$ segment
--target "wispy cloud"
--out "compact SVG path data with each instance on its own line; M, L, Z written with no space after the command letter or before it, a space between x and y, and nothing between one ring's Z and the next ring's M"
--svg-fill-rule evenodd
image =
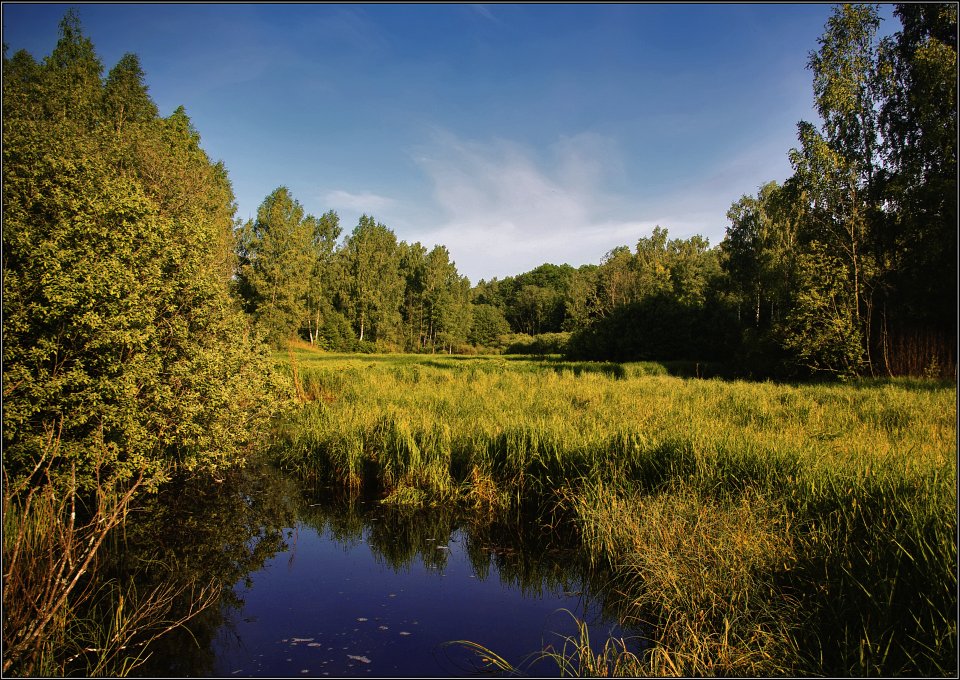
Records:
M441 212L436 226L416 235L422 242L446 244L461 271L475 283L479 279L519 274L545 262L572 264L599 263L609 250L620 245L632 246L657 225L665 227L674 239L703 234L714 246L722 240L726 226L726 210L744 193L753 193L765 180L786 178L785 151L762 142L734 156L713 162L704 161L695 172L667 185L657 194L625 182L622 153L616 139L590 132L561 138L542 152L503 138L483 142L463 139L447 131L437 131L431 143L414 158L432 184L434 200Z
M433 184L433 197L444 215L438 227L421 234L422 241L447 244L460 270L474 282L481 278L519 274L545 262L573 264L597 263L614 246L633 243L655 226L636 204L609 189L621 181L622 165L616 140L592 132L560 138L541 155L531 148L501 138L484 143L462 139L446 131L436 132L432 144L415 158Z
M468 6L477 14L492 22L500 23L500 20L491 12L490 8L483 4L477 4L475 3Z
M324 201L336 210L345 210L368 213L394 205L395 201L389 197L368 191L352 192L341 189L335 189L322 194Z

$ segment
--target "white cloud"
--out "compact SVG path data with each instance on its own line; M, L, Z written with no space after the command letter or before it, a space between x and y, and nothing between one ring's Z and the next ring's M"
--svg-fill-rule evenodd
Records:
M419 235L422 242L446 244L461 271L475 283L481 278L501 277L525 272L545 262L576 265L599 262L609 250L619 245L633 245L639 237L649 234L655 223L645 219L640 209L607 187L620 181L624 169L615 140L592 132L562 138L550 147L542 160L533 149L501 138L486 143L464 140L444 131L436 133L432 145L415 159L433 183L433 197L445 215L438 226Z
M322 198L336 210L344 210L369 213L391 206L395 203L393 198L367 191L357 193L339 189L324 193Z
M418 223L435 225L418 230L413 237L427 245L446 244L460 271L473 281L519 274L546 262L571 265L598 264L609 250L622 245L632 247L658 225L667 229L671 238L687 238L699 233L716 246L725 235L727 209L744 193L755 193L761 184L772 179L782 181L790 174L785 150L762 138L736 155L714 159L694 159L687 174L656 189L628 181L620 145L616 139L590 132L564 137L540 151L516 142L499 138L486 141L465 140L447 131L436 131L430 144L414 157L432 185L432 196L439 213Z

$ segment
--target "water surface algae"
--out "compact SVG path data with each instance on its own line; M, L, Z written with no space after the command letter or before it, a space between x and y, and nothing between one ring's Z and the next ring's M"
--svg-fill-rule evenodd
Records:
M550 651L565 675L760 675L783 674L872 675L956 675L957 605L956 384L902 379L825 384L783 384L679 378L657 363L608 365L543 359L393 355L335 355L301 349L282 357L298 398L279 425L275 454L282 465L350 489L377 488L386 503L411 506L453 504L485 510L536 513L552 526L573 529L592 560L613 570L611 590L622 594L622 618L650 635L646 653L635 655L625 645L609 644L597 655L584 640L571 640L568 649Z

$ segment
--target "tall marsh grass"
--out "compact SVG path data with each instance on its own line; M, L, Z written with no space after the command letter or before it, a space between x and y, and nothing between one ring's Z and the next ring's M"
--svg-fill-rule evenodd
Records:
M659 364L600 364L500 357L349 356L314 353L301 349L287 357L302 403L279 425L275 453L283 465L356 489L365 486L379 490L385 502L401 505L458 504L493 510L533 511L576 530L591 558L614 571L617 588L633 602L627 615L651 634L651 648L637 664L605 663L604 668L629 668L653 675L823 673L848 675L956 673L957 642L956 388L952 383L898 379L840 384L790 385L679 378Z

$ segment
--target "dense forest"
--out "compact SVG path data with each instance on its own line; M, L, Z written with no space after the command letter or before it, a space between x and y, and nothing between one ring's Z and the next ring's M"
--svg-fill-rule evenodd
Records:
M283 186L265 199L255 219L240 230L237 291L247 310L276 344L296 335L329 350L407 351L548 350L584 359L688 359L721 361L753 376L954 374L956 351L956 8L948 5L906 4L895 9L903 28L892 37L879 39L877 9L863 4L837 7L809 61L821 126L798 122L798 147L788 152L794 174L781 185L771 181L731 204L725 238L713 248L702 236L674 240L659 226L635 244L612 249L599 265L571 266L546 263L526 273L467 286L443 245L431 249L399 241L391 230L366 214L340 243L338 215L309 216Z

